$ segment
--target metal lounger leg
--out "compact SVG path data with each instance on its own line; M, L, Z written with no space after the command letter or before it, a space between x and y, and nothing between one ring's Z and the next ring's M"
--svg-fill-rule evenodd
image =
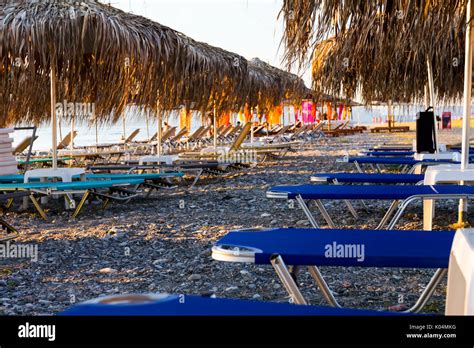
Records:
M418 313L426 304L429 301L437 287L443 279L446 274L447 274L448 270L446 269L437 269L435 273L428 284L423 292L417 301L414 306L404 312L411 313Z
M388 230L392 230L395 226L396 224L402 216L404 212L408 206L412 202L423 197L418 196L413 196L406 199L402 202L399 205L397 213L394 216L390 222L387 227Z
M272 256L270 261L278 276L280 280L292 298L292 302L296 304L307 305L307 303L285 264L281 256L279 255Z
M348 200L344 200L344 202L355 219L359 219L359 216L357 212L350 201ZM334 181L333 179L333 184L337 185L341 185L340 184L336 178Z
M376 228L377 229L382 229L388 221L400 204L400 200L394 200L391 204L389 208L380 222Z
M47 217L45 212L44 211L41 207L39 203L33 195L30 195L29 197L35 207L37 211L40 215L43 220L47 221Z
M321 200L316 200L315 203L326 221L331 229L336 227L326 208L324 206Z
M110 201L109 197L108 199L107 197L104 201L103 206L102 204L102 209L105 210L107 208Z
M310 222L314 229L315 228L320 228L314 217L306 204L302 198L301 195L297 195L295 198L304 212Z
M346 205L348 209L355 219L359 219L359 216L357 212L350 201L348 200L344 200L344 202Z
M197 172L197 174L193 182L190 187L191 189L194 188L194 187L197 183L202 175L204 171L205 170L201 169Z
M356 161L353 162L356 168L359 173L364 173L363 169L362 168L358 162Z
M90 194L90 192L88 189L84 194L80 202L77 207L72 216L72 218L76 218L77 216L80 212L87 199Z
M6 209L10 209L13 204L14 200L15 199L12 198L8 199L8 200L5 206Z
M324 297L331 306L337 307L341 307L335 298L326 282L323 277L319 269L315 266L308 266L308 268L309 272L315 281L322 293Z

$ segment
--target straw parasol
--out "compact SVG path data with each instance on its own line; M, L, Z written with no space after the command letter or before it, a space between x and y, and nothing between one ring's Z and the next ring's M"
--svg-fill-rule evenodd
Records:
M309 54L313 54L313 80L315 89L324 88L324 92L351 98L358 93L367 104L376 100L393 100L404 102L423 99L428 78L427 62L433 71L434 91L439 98L460 99L462 92L463 41L465 29L465 0L460 0L407 2L402 0L392 1L369 1L363 2L300 0L285 0L281 13L284 17L286 29L283 41L286 47L285 58L289 65L303 66L308 62Z
M171 110L181 105L198 110L208 110L212 108L217 112L237 109L249 104L255 105L259 102L267 102L281 91L274 85L268 85L264 73L249 73L247 60L239 55L192 39L179 32L140 16L129 14L107 5L96 2L73 2L62 0L55 0L44 2L36 0L13 0L6 3L0 3L0 123L4 125L16 122L35 123L52 120L54 130L56 126L56 101L94 103L94 115L76 115L77 122L84 118L102 122L117 121L127 105L134 104L146 109ZM55 155L56 137L53 131L53 155Z

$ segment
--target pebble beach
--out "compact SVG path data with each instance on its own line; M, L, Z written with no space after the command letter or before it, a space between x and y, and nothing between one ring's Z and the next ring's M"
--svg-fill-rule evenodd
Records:
M14 243L38 245L38 260L7 258L0 262L0 315L38 315L57 314L75 303L105 295L132 293L172 293L282 302L286 302L290 299L271 267L213 261L211 257L211 246L229 231L239 229L279 227L310 227L309 223L297 205L293 207L285 201L266 199L265 192L274 185L308 183L311 174L321 172L356 171L351 164L337 163L336 159L348 154L353 155L374 145L386 143L413 143L415 132L396 134L361 134L337 138L327 138L302 145L298 152L288 153L283 159L267 161L251 168L220 177L204 177L193 189L184 184L175 189L156 192L146 198L138 198L126 204L112 204L105 211L90 203L76 220L71 218L71 212L52 208L48 212L49 222L42 221L31 211L18 213L15 206L5 214L5 218L17 227L21 234ZM339 302L347 307L400 310L406 309L414 303L435 270L376 268L322 267L322 271ZM342 228L375 228L390 202L353 202L361 218L355 220L346 209L343 202L329 201L325 204L336 224ZM457 201L448 201L438 205L434 226L435 230L445 229L457 219ZM312 305L327 305L324 299L308 273L302 269L299 276L299 286ZM397 229L414 230L423 228L421 203L412 205L397 225ZM429 313L444 313L445 281L423 311ZM461 129L439 131L440 143L458 143L461 138ZM317 211L313 209L316 219L323 221Z

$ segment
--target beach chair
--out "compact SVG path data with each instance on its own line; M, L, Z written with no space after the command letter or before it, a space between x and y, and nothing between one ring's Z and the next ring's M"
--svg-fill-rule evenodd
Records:
M287 125L285 126L284 126L275 134L269 138L268 142L270 143L277 142L277 141L284 140L284 135L289 131L292 126L291 125Z
M311 138L320 139L324 137L325 137L324 131L323 130L325 126L327 123L327 121L322 121L317 125L315 126L312 132L310 132L310 136Z
M189 149L194 146L198 139L200 139L209 129L209 127L201 126L198 128L192 133L187 138L180 141L180 148L184 147L187 149Z
M88 180L122 180L122 181L139 179L144 181L137 187L143 187L149 189L145 197L147 197L151 194L153 190L172 189L178 186L171 181L173 179L182 179L185 173L179 172L164 172L160 173L135 173L105 174L89 173L84 176Z
M123 140L122 139L122 144L128 144L132 142L136 137L139 134L140 130L141 129L135 129L128 137Z
M217 316L221 317L236 316L326 316L362 316L407 315L398 313L356 309L338 308L323 306L303 306L294 304L232 299L215 298L189 295L163 294L128 294L124 295L105 296L73 305L58 315L63 316Z
M232 131L233 127L230 123L229 125L225 126L218 135L218 140L220 143L225 142L228 134Z
M393 201L389 208L380 222L376 229L382 229L388 222L388 228L392 229L401 217L408 206L415 201L427 199L431 200L470 199L474 199L474 186L458 185L390 185L386 186L374 185L309 185L278 186L271 188L266 194L267 198L292 200L296 200L311 224L315 229L320 227L305 201L309 200L313 200L327 223L332 228L336 227L330 215L323 204L321 200L389 200Z
M297 267L306 266L330 306L341 307L322 275L318 267L323 266L356 267L383 267L437 269L435 273L415 304L405 312L418 312L424 307L447 272L451 248L456 231L428 231L356 230L310 229L288 229L248 230L230 232L216 243L212 250L212 258L219 261L249 263L260 265L272 265L282 283L295 304L308 304L298 286L296 272L290 272L289 266Z
M57 149L60 150L68 148L73 141L77 134L77 131L74 131L74 133L69 132L60 142L57 146Z
M231 165L224 165L216 161L212 161L208 160L204 161L190 160L181 160L168 164L154 162L150 163L146 160L141 164L135 161L130 161L123 165L108 165L90 166L86 168L94 173L111 173L117 171L125 171L129 173L137 173L142 174L150 171L154 172L159 171L167 174L167 171L185 173L190 175L194 175L194 179L191 185L191 188L195 186L201 177L206 174L216 176L229 173L228 169Z
M250 133L251 128L251 124L249 121L244 127L238 136L230 146L222 147L215 149L213 147L199 151L201 152L188 152L180 154L180 158L190 160L217 160L224 164L229 164L236 165L248 163L256 161L256 157L260 156L265 160L266 156L270 156L277 157L291 150L294 145L300 143L271 144L249 143L243 143L244 141Z
M103 208L105 208L111 200L127 202L139 194L135 191L126 191L124 188L132 186L137 186L143 183L144 179L128 179L126 180L107 180L85 181L63 182L39 182L17 183L6 183L0 184L0 192L5 192L9 193L21 191L30 192L29 197L40 216L45 220L47 220L46 214L40 205L34 194L41 196L63 195L67 200L70 207L75 208L75 210L71 217L75 218L79 214L89 196L93 196L102 199L104 203ZM77 207L73 198L73 194L82 194L82 197Z
M183 144L181 140L184 137L188 134L188 131L186 127L184 127L176 134L169 139L163 145L167 147L167 151L170 152L177 149Z
M470 295L466 290L473 283L460 282L457 276L462 275L457 268L461 251L466 259L473 256L464 248L466 237L473 231L459 229L453 237L453 232L397 231L358 231L298 229L275 229L271 230L248 230L231 232L216 243L212 250L212 257L219 261L271 265L295 304L213 298L188 295L148 294L132 294L104 296L74 305L58 315L65 316L258 316L311 315L334 316L397 316L416 315L429 301L438 285L443 279L449 266L446 314L472 314L472 308L462 308L468 303ZM345 267L389 267L429 269L439 267L414 305L403 312L378 311L361 309L342 308L325 280L318 267L323 265ZM297 275L298 267L307 267L310 274L322 292L323 296L332 307L297 304L308 304L297 283ZM339 246L343 246L345 257L339 257L331 252ZM472 263L464 267L467 274L472 273ZM363 261L357 252L363 244ZM338 243L334 244L336 235Z
M366 156L356 156L354 157L346 156L337 160L337 162L344 163L350 163L354 164L358 172L364 173L362 165L367 164L374 168L379 172L382 172L381 165L390 166L397 166L400 168L400 172L405 173L412 173L416 171L421 171L422 168L432 165L449 163L456 164L461 163L456 157L456 153L453 153L452 159L444 158L439 158L418 160L410 157L388 157Z
M329 184L348 183L352 184L357 183L386 184L419 184L423 182L425 175L423 174L410 174L388 173L317 173L310 176L310 181L316 183L325 183Z
M29 136L24 139L17 145L13 151L13 155L16 156L22 155L38 138L38 136L32 137L33 136Z

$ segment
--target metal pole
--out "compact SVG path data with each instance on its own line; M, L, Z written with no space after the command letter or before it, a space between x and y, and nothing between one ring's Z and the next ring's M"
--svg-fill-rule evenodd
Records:
M149 111L147 108L146 117L146 127L147 135L147 139L150 139L149 126Z
M469 0L466 12L466 19L467 25L466 29L465 52L464 90L463 126L462 135L462 147L461 170L467 169L469 165L469 153L470 131L471 102L472 76L472 58L473 60L472 43L473 39L471 17L474 11L474 1ZM459 206L459 211L458 224L463 227L465 219L467 215L467 200L461 200ZM464 185L464 182L460 183Z
M431 61L428 56L426 60L427 62L428 77L428 81L429 95L430 105L433 109L434 125L434 137L435 153L439 153L438 140L438 135L437 122L435 108L435 99L434 84L433 73L432 68Z
M99 139L98 134L98 120L95 114L95 110L92 112L94 113L93 116L95 125L95 129L96 135L95 133L96 148L96 152L98 152Z
M158 100L156 105L157 121L157 156L161 156L162 150L161 152L162 133L162 120L159 101Z
M213 117L214 115L213 119L214 137L214 149L217 149L217 112L215 103L214 102Z
M254 134L253 132L254 128L254 124L253 126L255 116L254 113L254 108L252 108L251 111L251 126L250 133L251 137L250 138L250 142L253 143L254 141Z
M71 138L70 147L69 145L71 152L74 148L74 137L75 123L76 109L74 106L73 115L71 115Z
M51 96L51 115L52 121L51 119L52 125L52 157L53 159L52 164L53 170L57 170L57 125L56 102L56 69L52 61L51 68L50 78Z
M126 138L126 125L125 112L122 117L123 134L123 136L122 137L124 141Z

